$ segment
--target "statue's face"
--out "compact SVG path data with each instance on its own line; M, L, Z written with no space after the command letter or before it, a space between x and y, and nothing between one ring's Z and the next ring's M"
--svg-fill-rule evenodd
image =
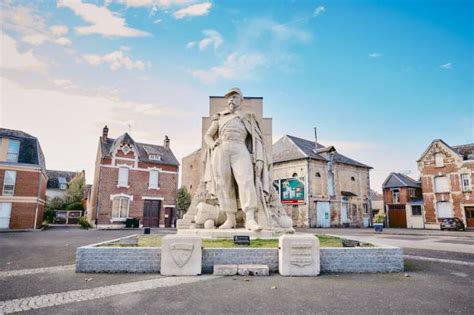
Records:
M241 105L242 101L242 99L240 95L236 93L234 93L228 97L228 106L230 111L233 112L238 109Z

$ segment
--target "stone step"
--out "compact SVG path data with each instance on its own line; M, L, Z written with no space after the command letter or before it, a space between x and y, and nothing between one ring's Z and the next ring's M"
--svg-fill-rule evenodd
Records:
M232 276L236 275L249 276L269 276L269 267L266 265L250 264L236 265L232 265L214 265L214 275L223 276Z

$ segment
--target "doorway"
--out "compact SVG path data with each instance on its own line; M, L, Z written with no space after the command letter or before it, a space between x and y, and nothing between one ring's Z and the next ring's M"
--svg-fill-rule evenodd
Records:
M168 228L172 227L172 225L174 217L174 208L172 207L166 207L165 205L165 227Z
M0 228L3 229L8 229L10 224L10 220L11 214L12 203L0 203Z
M467 228L474 228L474 207L465 207L465 214L467 226Z
M160 216L161 204L161 200L144 200L143 219L143 226L146 227L159 227Z
M330 206L329 202L316 201L317 217L317 222L316 226L326 228L330 227Z

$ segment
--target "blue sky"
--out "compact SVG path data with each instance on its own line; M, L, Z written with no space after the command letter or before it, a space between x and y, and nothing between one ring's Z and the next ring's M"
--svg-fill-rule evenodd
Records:
M171 0L106 0L10 1L2 0L1 5L2 16L1 97L0 125L26 131L39 137L46 155L48 169L85 169L91 182L97 141L104 124L109 124L111 136L117 136L130 128L137 141L160 143L166 133L171 138L173 151L180 159L200 145L200 117L207 115L209 95L221 95L230 87L239 86L247 96L264 96L264 115L273 118L274 140L285 134L312 139L314 126L318 127L320 143L334 145L338 151L374 167L371 177L372 187L377 190L390 171L410 171L410 176L417 177L416 161L433 139L440 138L452 145L474 142L474 64L474 3L470 1L215 1ZM78 153L64 157L63 151Z

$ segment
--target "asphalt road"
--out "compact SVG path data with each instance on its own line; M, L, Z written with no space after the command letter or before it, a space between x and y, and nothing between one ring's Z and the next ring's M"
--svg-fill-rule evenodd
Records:
M87 231L71 229L59 229L40 232L10 233L0 233L0 269L5 270L58 266L58 271L0 277L0 300L10 304L19 298L28 310L28 304L38 307L42 303L55 303L59 305L30 310L31 313L44 314L123 314L127 313L144 314L182 314L263 313L353 313L357 314L388 313L438 314L453 313L471 313L474 308L472 289L474 282L474 265L406 259L406 273L382 274L324 274L318 277L283 277L276 275L268 277L192 277L189 283L179 283L180 277L165 277L147 274L77 274L63 265L74 264L75 250L77 246L94 243L136 233L141 231ZM406 247L404 252L411 255L465 262L474 262L473 256L465 252L442 251ZM63 302L72 297L83 301L79 302ZM155 230L154 233L166 233L169 231ZM336 235L338 230L330 230ZM414 237L427 238L422 235Z

